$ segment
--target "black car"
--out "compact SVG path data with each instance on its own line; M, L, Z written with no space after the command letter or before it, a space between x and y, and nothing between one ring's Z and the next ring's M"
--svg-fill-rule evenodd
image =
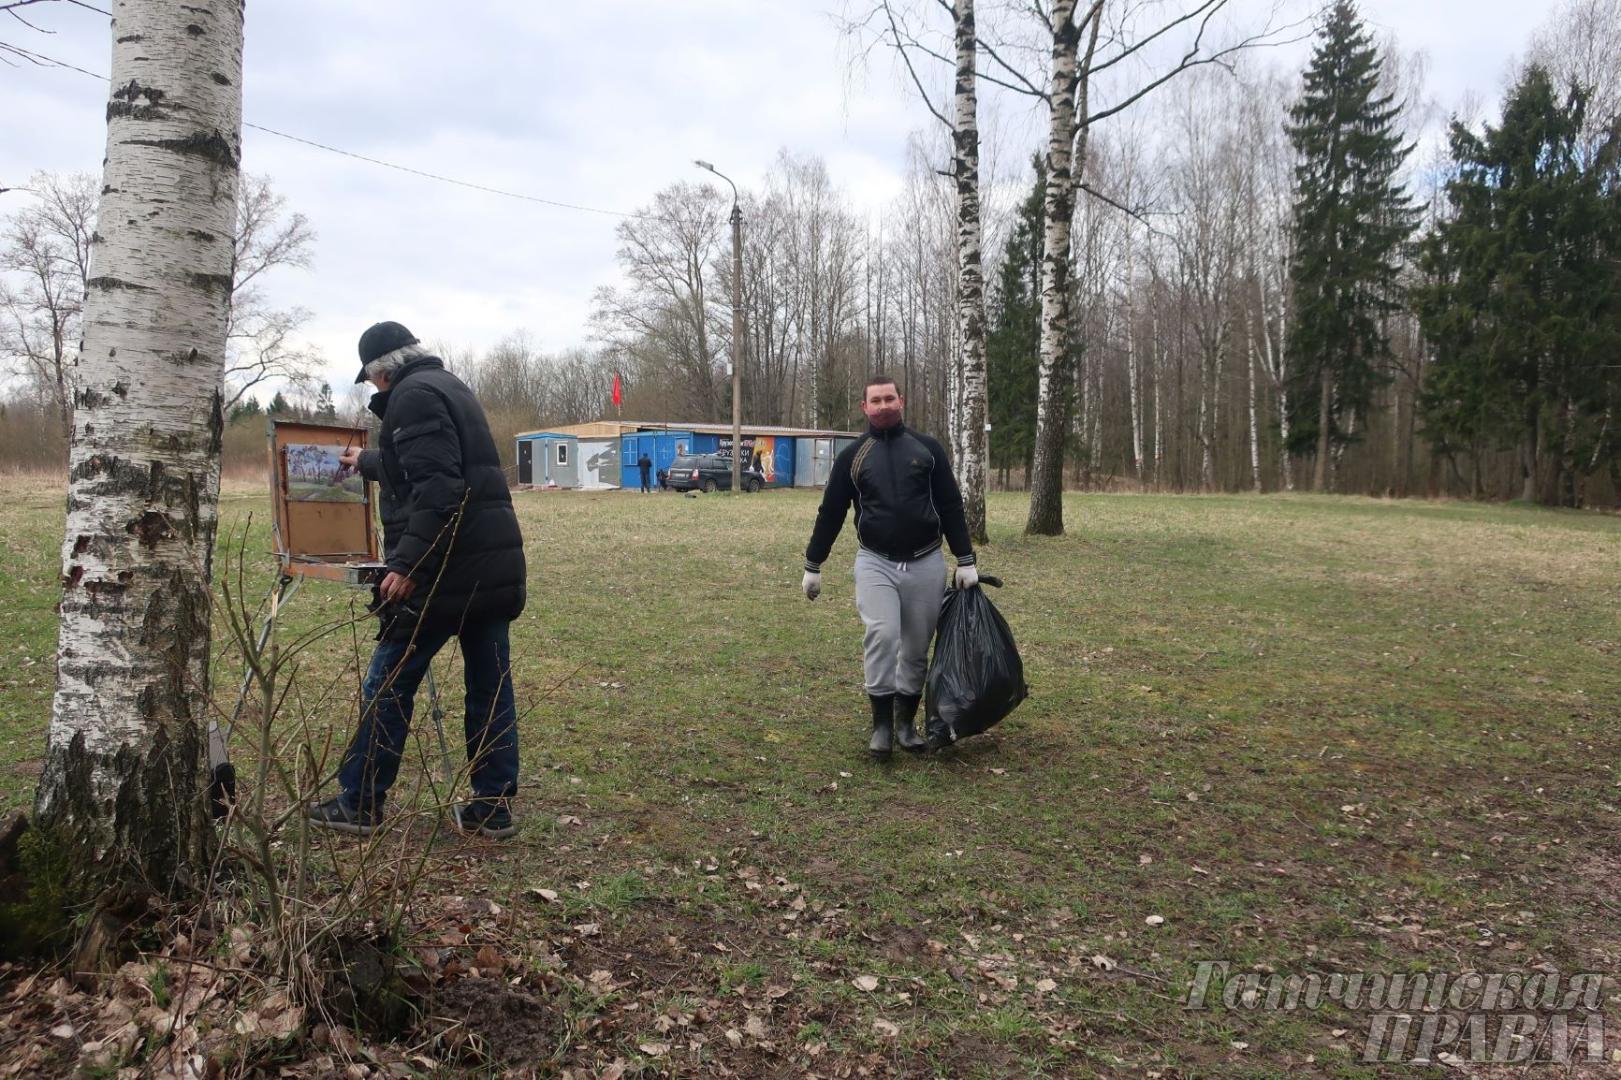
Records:
M714 454L677 455L667 472L667 485L669 489L682 492L697 489L705 491L731 490L731 459ZM746 469L742 475L742 487L745 492L756 492L764 488L765 480L761 471Z

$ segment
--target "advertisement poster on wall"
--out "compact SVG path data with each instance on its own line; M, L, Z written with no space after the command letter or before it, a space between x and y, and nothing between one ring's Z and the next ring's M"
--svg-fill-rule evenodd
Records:
M776 463L775 458L776 436L759 436L745 435L742 440L745 468L760 472L764 477L767 484L775 483L777 479L775 472ZM720 436L717 455L730 461L732 441L729 436Z

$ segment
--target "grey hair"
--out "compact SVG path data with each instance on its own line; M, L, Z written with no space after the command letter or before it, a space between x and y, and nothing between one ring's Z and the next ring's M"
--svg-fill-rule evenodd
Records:
M381 378L391 381L396 371L408 361L431 355L419 344L409 344L401 347L377 358L364 367L365 377L374 382Z

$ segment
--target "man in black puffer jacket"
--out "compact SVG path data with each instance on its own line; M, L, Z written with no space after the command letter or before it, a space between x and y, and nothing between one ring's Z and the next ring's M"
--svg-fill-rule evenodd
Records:
M379 639L364 683L361 720L339 770L340 795L308 810L314 824L365 835L379 826L387 791L395 780L412 713L414 696L435 655L451 637L458 637L464 660L467 710L465 733L473 798L455 813L461 828L495 838L516 833L508 802L516 793L519 769L515 702L510 666L509 625L526 605L526 568L522 538L502 466L485 415L471 391L398 322L383 322L370 327L358 342L362 369L355 382L371 381L378 389L369 406L382 420L379 449L345 451L341 460L381 486L386 573L377 588L374 607L380 620Z

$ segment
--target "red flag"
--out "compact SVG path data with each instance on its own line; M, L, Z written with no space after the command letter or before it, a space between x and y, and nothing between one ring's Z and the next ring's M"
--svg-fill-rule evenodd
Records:
M611 399L616 408L622 404L623 398L621 380L617 370L614 374Z

